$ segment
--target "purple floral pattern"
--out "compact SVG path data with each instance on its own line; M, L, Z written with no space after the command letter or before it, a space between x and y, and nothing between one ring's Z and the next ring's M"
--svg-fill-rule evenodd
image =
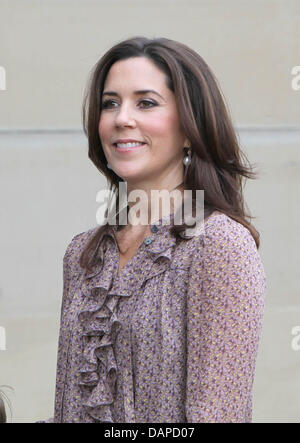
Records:
M185 241L177 242L161 219L155 224L158 228L147 242L143 242L136 253L118 275L119 254L112 227L101 246L101 256L98 265L88 274L79 266L79 257L87 241L98 227L76 235L67 247L63 261L64 281L59 342L54 417L47 422L108 422L139 423L230 422L243 423L252 421L252 391L258 347L261 334L265 300L266 278L263 266L253 238L246 228L226 215L216 211L199 228L196 235Z

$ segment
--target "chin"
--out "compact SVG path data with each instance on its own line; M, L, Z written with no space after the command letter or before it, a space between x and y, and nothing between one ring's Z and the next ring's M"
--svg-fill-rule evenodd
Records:
M126 168L115 169L115 173L125 181L134 182L140 181L144 179L145 175L146 174L141 171L140 170L139 174L135 166L131 168Z

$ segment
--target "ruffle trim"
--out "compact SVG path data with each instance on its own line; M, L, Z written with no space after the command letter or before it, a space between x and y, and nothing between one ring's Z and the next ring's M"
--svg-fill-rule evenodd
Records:
M82 335L84 349L82 354L83 362L80 372L80 379L79 383L83 397L83 405L87 414L95 420L99 422L113 422L111 407L114 399L117 377L117 365L113 348L114 343L122 325L114 311L120 296L121 295L110 295L105 288L94 288L85 298L85 305L82 311L78 315L78 319L82 325L83 330Z
M111 293L111 281L114 265L111 260L104 260L102 254L100 262L96 267L95 272L88 276L89 281L84 279L83 289L85 294L82 309L78 312L77 317L82 329L82 364L79 371L79 384L82 395L82 403L85 414L83 422L102 422L113 423L112 405L114 401L117 385L118 369L114 351L114 345L117 337L122 327L122 322L117 318L116 307L121 297L126 297L130 295L122 292L126 287L126 283L120 282L113 288L115 292ZM169 265L171 258L171 250L175 243L175 239L166 234L147 247L149 254L148 270L137 279L137 286L142 285L146 279L163 272ZM162 256L167 257L167 262L157 264L156 260ZM131 417L129 410L124 413ZM163 227L163 231L168 229Z

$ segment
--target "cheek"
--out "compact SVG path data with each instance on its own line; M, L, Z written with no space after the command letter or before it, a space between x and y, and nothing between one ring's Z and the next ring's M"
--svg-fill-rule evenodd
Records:
M103 116L99 119L98 129L99 135L102 140L105 140L105 138L109 137L110 130L110 126L109 119L108 119Z
M154 136L163 137L170 137L171 134L174 129L175 119L171 116L162 115L151 118L144 122L144 127L148 132Z

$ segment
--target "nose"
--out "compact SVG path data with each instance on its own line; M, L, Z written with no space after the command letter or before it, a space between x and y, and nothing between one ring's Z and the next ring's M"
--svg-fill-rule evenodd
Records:
M119 107L119 109L115 114L115 123L117 127L124 126L135 126L135 121L133 117L132 112L130 109L130 105L125 106L124 104Z

